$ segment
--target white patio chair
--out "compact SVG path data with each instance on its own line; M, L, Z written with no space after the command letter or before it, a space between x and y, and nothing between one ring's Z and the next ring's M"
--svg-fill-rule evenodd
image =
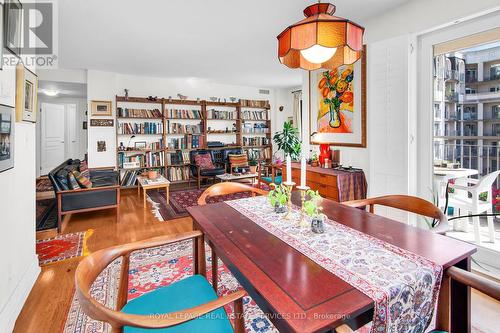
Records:
M449 193L449 206L463 210L472 215L484 213L492 214L492 185L500 173L500 169L487 175L478 180L469 178L463 180L466 185L453 184L449 184L449 188L455 189L454 193ZM472 217L473 223L475 243L480 244L480 226L479 217ZM487 216L490 242L495 243L495 238L494 221L492 216ZM479 199L480 193L487 192L487 198L485 202ZM468 228L468 223L466 223L465 232ZM467 194L471 193L471 197Z

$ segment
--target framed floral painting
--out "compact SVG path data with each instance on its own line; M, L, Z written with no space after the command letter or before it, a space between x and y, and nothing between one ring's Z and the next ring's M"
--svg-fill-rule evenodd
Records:
M322 69L309 72L310 116L310 122L311 144L328 144L338 146L359 147L366 148L366 48L364 48L362 58L354 64L346 65L328 70Z

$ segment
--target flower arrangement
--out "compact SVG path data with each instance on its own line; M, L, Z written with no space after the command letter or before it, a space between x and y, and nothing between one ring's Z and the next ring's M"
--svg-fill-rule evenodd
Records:
M275 207L275 212L279 213L283 213L287 210L285 206L288 201L289 195L290 195L289 191L286 186L273 184L269 185L274 188L269 192L268 196L271 206Z
M323 99L323 103L329 107L329 117L330 115L329 124L331 128L339 128L342 124L342 120L340 116L340 108L342 103L352 103L354 98L351 85L354 77L354 73L352 67L346 67L339 76L338 69L323 72L323 77L319 82L318 87L321 91L321 94Z

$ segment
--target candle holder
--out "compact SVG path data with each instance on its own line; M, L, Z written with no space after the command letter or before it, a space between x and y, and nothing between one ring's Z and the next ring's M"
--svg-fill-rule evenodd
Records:
M310 188L311 187L305 186L297 186L297 188L300 192L301 200L301 210L299 226L304 228L309 226L309 224L306 218L305 208L304 205L305 199L307 192Z
M287 190L288 197L287 206L287 212L285 216L283 218L287 220L291 219L292 211L291 194L293 187L297 184L294 182L283 182L283 185L286 186Z

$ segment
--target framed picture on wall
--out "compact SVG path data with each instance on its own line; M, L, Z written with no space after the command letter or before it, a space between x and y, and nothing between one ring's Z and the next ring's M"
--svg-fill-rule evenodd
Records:
M0 172L7 170L14 167L14 129L15 109L4 105L0 105Z
M112 102L110 101L91 101L91 116L112 116Z
M36 122L37 99L38 83L38 76L19 63L16 68L16 121L21 121Z
M361 147L366 147L366 46L362 53L362 59L351 65L345 65L329 70L322 69L309 72L310 120L309 118L310 134L317 133L311 136L311 144L328 144L336 146Z
M18 0L5 0L4 9L4 22L5 32L4 37L5 47L10 51L17 56L21 56L21 44L22 28L23 10L21 2Z

